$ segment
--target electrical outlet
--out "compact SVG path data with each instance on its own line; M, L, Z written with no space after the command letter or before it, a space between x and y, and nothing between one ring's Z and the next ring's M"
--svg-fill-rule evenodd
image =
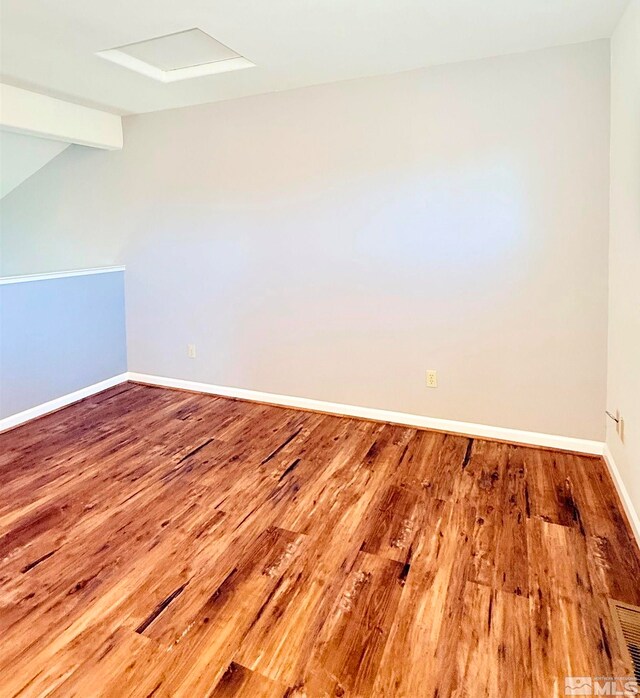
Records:
M430 388L437 388L437 370L427 370L426 375L426 386Z
M195 344L188 344L187 349L188 357L193 359L196 358L196 348Z

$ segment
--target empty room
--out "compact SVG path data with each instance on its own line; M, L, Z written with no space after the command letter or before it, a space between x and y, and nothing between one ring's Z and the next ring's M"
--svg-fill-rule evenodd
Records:
M640 0L358 0L184 1L0 0L0 698L206 698L552 698L576 695L640 696Z

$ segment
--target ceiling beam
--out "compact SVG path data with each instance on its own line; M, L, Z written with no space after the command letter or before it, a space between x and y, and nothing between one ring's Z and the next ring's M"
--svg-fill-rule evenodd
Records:
M82 106L23 89L0 83L0 129L16 133L110 150L122 149L123 144L121 116Z

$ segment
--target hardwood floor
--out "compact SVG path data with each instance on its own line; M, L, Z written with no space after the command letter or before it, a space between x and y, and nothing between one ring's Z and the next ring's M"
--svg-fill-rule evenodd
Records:
M564 695L564 676L627 676L633 673L619 647L608 607L609 597L640 606L640 557L601 459L127 383L0 435L0 695L5 696L357 696L431 697L468 696L531 698Z

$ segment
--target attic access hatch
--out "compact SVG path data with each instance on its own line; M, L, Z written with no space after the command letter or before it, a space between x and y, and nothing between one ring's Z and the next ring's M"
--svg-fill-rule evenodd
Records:
M196 28L96 52L100 57L151 78L165 83L253 67L255 64L199 29Z

